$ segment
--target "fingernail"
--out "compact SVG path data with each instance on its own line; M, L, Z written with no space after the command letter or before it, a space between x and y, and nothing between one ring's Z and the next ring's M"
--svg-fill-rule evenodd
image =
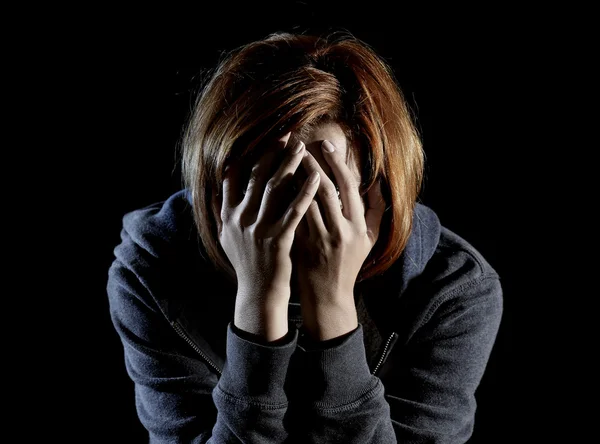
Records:
M318 171L313 171L315 172L311 173L309 180L310 183L316 183L320 176Z
M298 154L304 147L304 143L302 142L300 142L294 147L293 154Z
M326 140L325 139L322 143L322 148L327 152L333 152L335 149L334 145L330 142Z
M287 133L280 137L279 141L284 142L286 145L291 135L291 132L287 132Z

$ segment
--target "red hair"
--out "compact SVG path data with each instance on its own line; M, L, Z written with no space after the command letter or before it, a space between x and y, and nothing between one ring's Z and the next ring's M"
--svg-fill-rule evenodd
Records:
M383 218L378 240L361 269L357 282L382 273L398 259L406 245L412 229L413 212L423 179L424 157L421 142L400 89L389 66L367 44L348 34L335 34L325 37L277 33L234 50L219 64L199 95L182 139L182 178L184 186L191 192L194 218L200 238L210 259L216 266L235 276L234 271L218 240L218 212L217 195L222 183L225 166L233 159L260 156L259 145L265 138L293 131L302 133L315 126L327 122L335 122L341 126L348 140L349 155L358 157L362 178L360 191L363 196L379 179L387 206Z

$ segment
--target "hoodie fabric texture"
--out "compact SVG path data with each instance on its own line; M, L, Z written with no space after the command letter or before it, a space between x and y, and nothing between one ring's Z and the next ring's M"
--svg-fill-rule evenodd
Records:
M123 345L126 369L135 386L135 401L139 419L148 432L150 443L415 443L456 444L466 442L472 434L476 407L475 391L479 385L495 341L502 314L502 292L499 276L481 254L463 239L441 225L434 211L419 203L415 208L413 232L401 257L384 274L354 286L359 328L331 341L313 343L303 334L299 302L289 302L289 334L275 345L257 342L233 325L236 287L207 260L195 229L189 192L183 189L165 200L125 214L120 243L114 250L115 257L108 273L107 290L111 319Z

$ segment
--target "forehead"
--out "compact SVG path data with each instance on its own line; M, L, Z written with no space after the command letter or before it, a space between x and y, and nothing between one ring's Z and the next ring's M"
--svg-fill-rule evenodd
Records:
M360 169L358 163L358 157L349 142L341 126L336 123L326 123L313 127L307 131L303 131L299 134L292 133L287 144L294 144L298 141L304 142L307 150L313 155L324 171L331 179L335 181L334 175L327 161L324 159L321 144L323 140L328 140L333 144L341 157L345 159L347 164L359 183L361 179Z
M316 144L320 144L324 140L328 140L333 143L336 148L341 154L345 156L348 150L346 137L341 127L335 123L325 123L327 124L320 125L311 129L308 133L302 140L307 146Z

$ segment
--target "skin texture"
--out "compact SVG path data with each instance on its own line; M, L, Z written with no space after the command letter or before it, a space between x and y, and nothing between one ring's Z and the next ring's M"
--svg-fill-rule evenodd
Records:
M339 125L334 123L329 123L317 127L312 130L305 139L302 139L306 146L307 151L312 154L315 159L321 166L323 170L331 180L335 180L333 173L325 158L321 148L321 143L326 139L336 147L336 150L345 160L348 150L353 148L349 145L343 131ZM360 184L361 178L359 164L350 159L349 167L355 180ZM289 139L293 142L295 139L294 135Z
M358 163L346 164L347 141L340 127L336 125L327 125L314 132L306 144L308 154L302 160L306 171L319 170L321 177L317 198L311 204L301 225L297 231L292 255L297 272L291 286L298 289L305 331L315 340L322 341L343 335L355 329L358 325L353 289L361 267L377 239L385 205L378 184L370 189L365 203L359 194L360 170ZM335 187L339 187L339 197ZM334 150L329 152L326 148Z
M290 296L290 283L292 268L290 253L295 231L317 191L318 175L309 177L300 191L283 214L275 211L281 192L301 163L304 147L303 143L287 146L289 134L283 138L272 142L264 155L252 169L248 183L241 183L240 164L231 166L226 172L223 184L223 197L220 214L219 239L224 250L235 269L238 283L234 320L236 327L269 341L280 339L287 333L287 306ZM271 174L275 160L283 155L283 161L276 168L275 174Z
M356 163L346 164L347 143L341 128L335 124L327 124L314 129L303 142L288 134L273 143L252 170L247 185L241 178L239 167L233 166L227 170L223 186L219 240L236 272L238 284L234 321L236 327L270 342L278 340L287 334L287 306L293 289L298 292L306 331L315 340L323 341L348 333L358 326L353 294L354 283L362 265L377 238L385 205L378 185L371 188L364 203L359 194L360 170ZM334 147L333 152L325 151L324 146ZM315 183L310 181L310 176L318 178ZM301 150L293 155L294 147ZM340 193L338 198L336 182Z

